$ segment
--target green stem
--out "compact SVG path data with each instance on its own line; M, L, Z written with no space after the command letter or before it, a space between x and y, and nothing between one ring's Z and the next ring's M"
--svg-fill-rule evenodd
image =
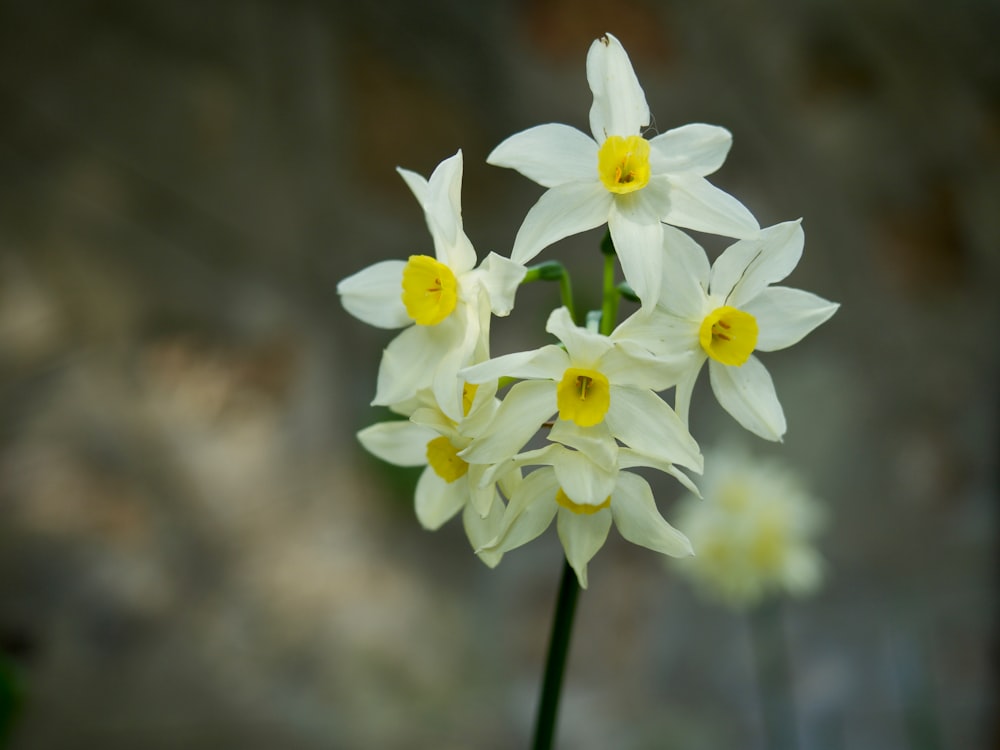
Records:
M609 254L604 254L603 296L600 332L604 335L610 335L614 329L617 317L619 298L619 292L615 284L615 255Z
M555 724L576 604L580 590L575 573L565 559L564 563L551 634L534 735L533 750L548 750L552 749L555 732Z
M538 281L559 281L562 304L567 308L572 319L576 322L575 307L573 300L572 287L569 273L562 263L555 261L547 261L528 268L522 284Z

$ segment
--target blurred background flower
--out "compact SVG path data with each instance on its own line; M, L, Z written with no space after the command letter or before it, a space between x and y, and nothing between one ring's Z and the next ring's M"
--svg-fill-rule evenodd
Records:
M489 570L473 556L457 521L431 535L412 516L413 473L391 471L364 452L353 434L385 416L369 407L383 339L340 309L336 281L374 262L428 251L425 220L394 167L428 174L444 157L464 149L464 225L478 252L509 252L517 227L542 190L484 159L509 134L544 121L587 126L586 52L593 38L613 32L628 50L661 132L688 121L722 125L734 134L734 148L712 182L745 203L764 226L804 216L805 255L787 283L843 304L835 317L800 345L767 358L789 425L783 446L754 446L801 469L827 508L825 586L785 612L801 748L891 750L924 747L984 748L995 742L997 389L999 349L990 338L1000 280L1000 60L997 3L859 0L844 3L618 2L612 16L598 0L519 2L158 2L154 0L6 0L0 9L0 644L20 704L12 748L510 748L526 744L562 555L553 533ZM702 603L655 555L612 538L593 565L578 610L560 726L561 742L573 748L763 747L750 648L739 616ZM535 284L518 294L518 310L494 324L493 354L539 347L555 290ZM581 309L599 305L599 232L566 239L546 251L570 265ZM737 429L702 382L695 388L692 430L707 445ZM677 524L676 481L654 485L665 518Z

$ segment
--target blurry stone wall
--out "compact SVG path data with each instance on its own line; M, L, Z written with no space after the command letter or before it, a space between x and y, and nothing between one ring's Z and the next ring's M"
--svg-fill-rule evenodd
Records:
M843 303L834 319L794 349L766 356L790 423L783 446L747 439L753 450L794 462L827 504L827 583L818 595L780 610L793 669L798 747L819 750L996 748L996 512L1000 251L1000 9L995 2L594 2L426 2L5 0L0 14L0 679L20 697L8 745L19 750L170 748L517 748L528 743L560 563L554 532L488 569L473 556L457 522L429 535L412 518L413 472L395 471L364 454L352 435L382 415L369 407L379 355L390 336L351 319L338 304L335 282L372 262L430 250L421 212L394 170L398 164L424 174L462 147L466 230L480 251L509 252L516 229L541 189L515 173L486 166L488 150L515 131L547 121L587 128L586 51L592 39L611 31L628 49L660 130L701 120L733 131L733 153L712 181L742 199L765 225L804 216L807 251L788 283ZM627 545L613 534L593 563L577 616L560 727L564 748L764 749L747 619L704 602L654 553ZM526 287L513 317L496 324L495 353L536 346L555 291ZM589 232L545 251L568 259L582 302L595 303L598 234ZM708 446L740 430L714 403L703 378L696 393L694 435ZM663 481L656 490L667 518L680 487Z

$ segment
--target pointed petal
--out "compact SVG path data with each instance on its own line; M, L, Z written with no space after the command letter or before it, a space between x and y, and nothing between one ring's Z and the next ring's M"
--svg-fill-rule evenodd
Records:
M468 383L481 383L491 381L506 376L519 378L542 379L559 379L569 364L569 358L562 348L554 344L544 346L540 349L503 355L466 368L459 373Z
M656 506L651 489L644 479L634 474L624 472L620 475L618 485L612 497L611 509L616 527L623 538L633 543L673 557L691 556L695 553L687 537L664 520Z
M832 316L839 309L839 304L830 302L810 292L778 286L765 288L742 308L756 319L759 331L756 349L762 351L774 351L793 345Z
M407 421L400 420L377 423L359 431L357 437L366 450L383 460L398 466L422 466L427 464L427 443L438 437L438 433L428 427Z
M630 468L648 467L657 469L674 477L687 489L693 494L700 498L701 494L694 482L682 471L670 462L666 462L660 459L643 454L628 448L622 448L619 452L619 469L624 470Z
M710 382L714 393L721 406L746 429L768 440L780 441L786 430L786 421L775 391L772 379L763 364L752 355L741 367L727 366L713 360L709 361Z
M566 366L571 365L581 367L595 368L602 357L611 347L610 338L576 325L573 321L566 307L559 307L551 312L546 324L546 331L556 337L565 345L568 358ZM563 371L552 374L557 379L562 377Z
M667 357L652 353L647 349L634 341L619 341L601 360L600 370L608 377L609 381L617 385L630 386L657 391L662 391L674 385L686 367L687 358L676 356Z
M661 459L700 470L702 461L699 447L678 416L659 396L649 390L624 387L612 387L611 406L605 419L614 436L633 449Z
M701 320L684 319L658 308L649 311L641 309L625 320L611 336L616 344L623 346L630 352L636 347L644 349L659 357L673 361L684 368L692 367L691 356L701 352L698 335Z
M654 173L668 173L689 172L701 176L705 176L714 172L722 166L732 144L732 134L724 128L700 123L694 123L671 129L651 139L651 168Z
M548 469L541 469L532 472L523 480L517 490L512 496L504 514L500 530L497 537L476 552L480 555L483 551L504 553L530 542L546 530L556 513L557 507L555 497L558 487L554 473Z
M671 175L669 179L672 187L668 208L661 218L665 223L686 228L724 236L741 238L755 236L759 231L759 224L747 208L734 197L712 185L702 177L691 175Z
M607 425L603 422L591 427L580 427L570 420L556 419L547 437L550 441L579 451L591 461L606 471L612 471L617 464L618 446Z
M475 267L477 260L474 248L464 232L463 226L461 200L461 189L464 165L461 149L455 155L441 162L430 177L428 202L425 208L428 224L434 237L436 253L439 260L449 266L456 274L463 273Z
M510 260L491 251L481 265L478 273L480 282L486 291L493 314L501 317L509 315L514 304L514 300L517 289L526 274L526 269L523 265Z
M548 188L571 182L592 182L597 180L598 144L584 133L570 126L559 124L547 124L533 127L509 137L494 149L487 158L488 163L495 166L512 168L539 184Z
M418 520L425 529L436 530L453 517L465 504L468 498L468 483L462 478L449 483L438 476L432 468L428 467L421 475L417 483L415 495L415 509Z
M465 507L462 518L465 531L473 550L479 550L495 538L501 531L504 509L502 502L497 501L492 503L489 513L485 516L482 516L474 510L470 504ZM490 567L496 567L502 556L502 552L482 552L478 555L482 561Z
M641 192L637 194L624 196L615 200L608 221L609 229L624 276L642 302L644 307L653 307L659 299L662 278L663 240L662 224L657 217L649 218L643 208Z
M517 234L510 259L518 263L526 263L532 259L543 249L561 239L599 226L607 221L613 196L596 180L592 182L568 183L551 188L543 194L527 214Z
M796 266L801 256L804 243L804 235L799 220L775 225L761 231L758 237L737 242L726 249L713 264L710 292L714 295L726 298L726 304L741 308L769 285L786 278Z
M409 399L418 391L431 385L438 365L452 348L461 342L464 332L457 320L448 319L436 326L413 326L403 331L391 341L383 352L378 374L376 394L372 404L389 406Z
M664 258L663 262L660 304L664 309L681 317L702 318L704 306L707 300L711 277L711 267L704 249L687 234L671 226L663 225Z
M685 428L689 425L690 407L694 386L706 359L708 359L707 355L702 355L693 360L690 366L680 377L676 386L674 409Z
M407 262L398 260L388 260L376 263L340 281L336 287L344 307L350 314L368 324L379 328L390 329L402 328L413 323L402 301L402 274Z
M529 380L514 384L503 400L490 427L459 454L466 462L488 464L500 462L516 454L537 431L543 422L556 412L556 386L550 381Z
M612 521L612 515L609 509L603 509L591 515L578 514L561 507L557 514L557 529L567 560L576 573L580 587L586 589L588 584L587 565L605 543Z
M556 454L557 458L552 463L557 479L565 494L578 504L596 506L601 504L610 496L615 485L618 474L617 466L603 468L591 460L581 452L562 449Z
M599 145L610 135L628 136L636 135L650 123L649 107L626 51L618 40L609 33L593 42L587 56L587 79L594 96L590 114L591 131Z

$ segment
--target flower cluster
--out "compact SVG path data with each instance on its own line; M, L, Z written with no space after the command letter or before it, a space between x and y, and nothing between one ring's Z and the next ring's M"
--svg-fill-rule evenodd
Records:
M472 546L485 564L496 565L505 553L539 536L554 520L568 560L583 587L587 586L587 566L614 526L625 539L674 557L692 554L691 542L660 515L647 480L634 470L644 467L663 471L697 494L687 472L702 473L703 457L688 428L691 392L706 360L712 389L721 405L745 428L769 440L781 440L786 423L769 374L753 353L789 347L835 313L837 305L803 291L776 286L797 265L805 240L799 221L761 229L747 207L705 179L722 165L732 142L728 130L694 123L646 138L651 113L628 56L619 41L609 34L591 44L586 69L593 97L589 135L563 124L540 125L509 137L488 156L489 163L514 169L548 189L525 216L508 259L491 252L480 264L461 218L462 152L444 160L427 180L409 171L398 170L424 210L435 254L377 263L341 281L337 292L352 315L377 327L405 329L383 351L374 401L407 419L371 425L359 433L360 442L379 458L403 466L426 466L416 488L416 513L423 526L434 530L460 512ZM552 312L545 329L560 343L490 358L490 317L510 314L519 284L566 275L558 262L526 267L544 249L566 236L607 225L604 307L581 325L564 285L563 305ZM711 265L703 249L680 228L736 239ZM614 318L622 294L641 303L620 325ZM616 257L626 283L614 285ZM673 406L660 394L674 388Z

